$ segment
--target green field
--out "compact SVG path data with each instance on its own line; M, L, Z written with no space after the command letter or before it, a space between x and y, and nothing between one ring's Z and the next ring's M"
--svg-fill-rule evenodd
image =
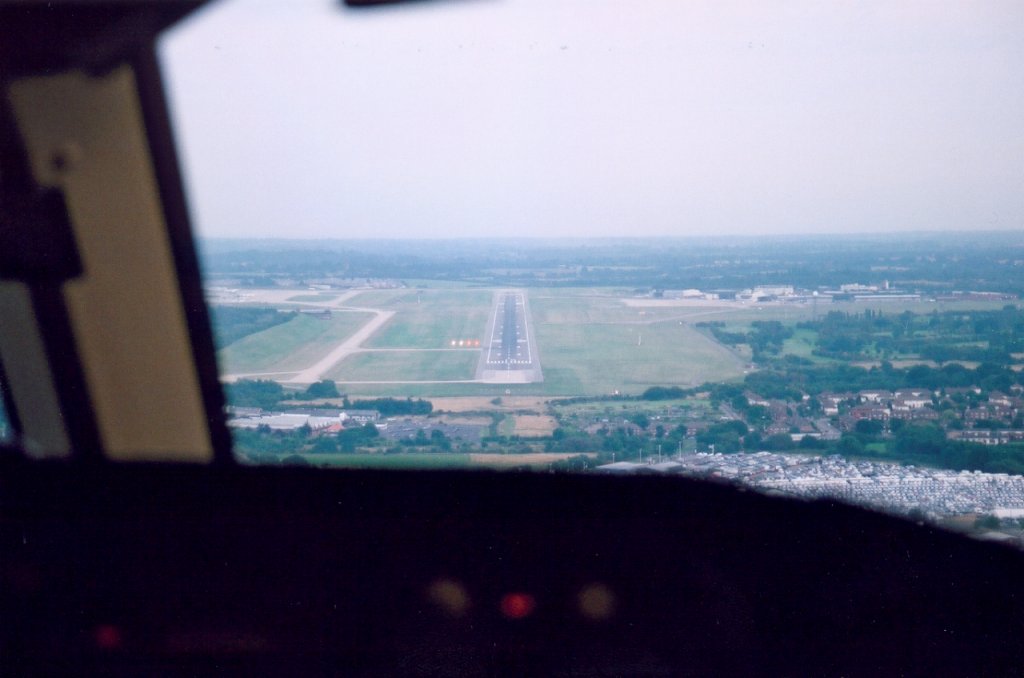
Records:
M483 341L493 297L491 291L450 289L452 290L420 290L376 291L362 294L351 300L352 305L397 311L395 317L376 335L367 342L367 347L382 348L449 348L451 340L476 339Z
M578 295L566 290L562 296L531 295L530 303L545 379L543 393L550 395L569 395L610 393L617 390L623 393L638 393L653 385L695 385L705 381L728 379L742 375L742 364L734 354L679 319L658 320L666 314L680 315L689 309L672 308L642 309L627 306L617 299L583 294Z
M359 384L348 386L343 383L338 387L347 393L350 398L377 397L432 397L455 396L485 396L489 398L510 395L536 395L544 392L544 384L519 384L453 383ZM374 375L374 379L391 379L390 375Z
M747 331L754 320L777 320L789 325L834 311L859 313L870 307L894 314L907 310L918 312L949 308L1000 307L997 303L938 304L933 302L857 303L786 305L643 305L646 300L632 299L627 291L608 288L530 288L528 294L532 325L545 381L535 384L432 383L354 384L345 391L366 396L523 395L598 395L611 393L636 394L653 385L693 386L705 382L739 378L750 359L748 345L728 349L695 324L704 321L721 321L729 331ZM365 348L395 350L358 352L333 368L326 376L341 382L437 382L473 380L480 352L423 350L449 348L452 340L479 339L483 344L494 295L491 289L452 286L420 289L384 289L361 292L348 302L351 307L393 311L396 315L366 342ZM308 367L371 318L366 312L336 312L329 322L303 316L241 339L219 352L224 373L289 372ZM784 344L783 352L820 362L828 360L810 354L816 337L813 331L798 328ZM324 299L323 295L305 293L298 296Z
M310 366L368 321L373 315L363 312L335 312L330 319L326 320L304 315L299 315L287 322L242 338L218 352L221 371L226 374L257 372L294 371Z
M723 380L739 376L742 372L740 361L727 350L688 326L675 323L662 323L644 326L577 324L538 324L536 330L545 376L545 393L551 395L595 394L618 392L639 393L652 385L673 385L692 386L710 380Z
M371 381L377 379L388 381L397 380L405 381L456 380L464 380L473 379L480 354L478 350L428 351L397 351L364 352L351 355L327 374L327 378L339 381Z
M349 454L339 453L302 455L311 465L344 468L374 468L398 470L405 469L425 470L434 469L459 469L473 466L469 453L413 453L395 454Z
M812 352L817 340L817 332L813 330L797 328L795 329L792 337L784 340L781 354L787 354L809 359L815 362L831 362L833 361L813 355Z
M321 294L305 294L289 297L287 301L296 302L326 302L335 299L340 295L327 293L323 293Z
M347 304L354 307L385 309L390 310L404 303L415 303L417 296L417 290L401 289L382 289L362 292L349 299Z

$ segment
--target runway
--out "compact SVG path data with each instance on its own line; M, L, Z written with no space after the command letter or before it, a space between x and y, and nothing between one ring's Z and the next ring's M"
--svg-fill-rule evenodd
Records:
M487 341L477 372L477 378L491 383L530 383L543 381L526 292L519 290L503 290L495 293L492 311L486 333Z

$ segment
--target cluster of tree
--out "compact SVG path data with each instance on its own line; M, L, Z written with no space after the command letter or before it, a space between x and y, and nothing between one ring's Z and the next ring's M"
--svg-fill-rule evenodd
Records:
M227 402L231 405L242 407L257 407L266 410L274 409L285 396L285 391L279 383L268 380L255 380L241 379L224 386Z
M355 409L376 410L383 416L414 415L426 415L431 413L433 409L432 403L427 400L409 398L403 400L392 398L361 399L350 402L346 397L343 402L343 408L348 409Z
M288 392L279 383L268 380L256 380L242 379L225 386L227 402L233 406L256 407L269 410L277 408L283 400L310 400L340 397L335 383L330 380L324 380L311 384L303 392ZM414 415L422 415L431 414L433 407L429 400L407 398L403 399L389 398L361 399L351 401L345 396L342 405L342 409L355 409L376 410L383 416Z
M709 330L716 340L725 345L734 346L747 343L748 339L747 333L743 332L730 332L724 329L726 323L719 321L706 321L697 323L697 326Z
M742 394L733 396L730 401L731 407L738 413L742 415L748 424L756 428L760 428L766 425L772 421L771 413L768 408L763 405L751 405L746 397Z
M432 429L428 437L424 429L419 429L413 438L403 439L401 445L407 447L414 447L419 448L428 447L432 447L440 451L450 451L452 446L451 440L441 429Z
M304 450L308 444L308 430L281 432L264 427L259 429L252 429L232 428L233 447L236 454L244 455L261 463L277 462L281 455L293 454Z
M386 442L375 425L368 423L361 426L347 427L332 435L314 434L307 426L291 431L276 431L266 427L251 429L232 429L235 452L259 463L282 463L285 455L307 454L311 455L365 452L386 447ZM397 452L403 449L415 449L421 451L428 448L438 452L451 452L453 445L452 439L436 428L428 432L422 429L412 438L400 440L395 448L389 448L387 452Z
M310 385L304 392L287 392L279 383L268 380L257 380L241 379L224 387L228 403L235 406L254 407L270 410L277 408L282 400L312 400L321 398L338 397L339 393L333 381L325 380Z
M614 452L631 451L637 455L642 448L653 452L659 444L665 446L666 451L687 437L687 427L683 425L667 428L662 425L656 425L653 436L644 433L636 434L623 427L612 426L601 430L595 434L589 434L575 429L559 427L554 430L550 438L544 442L544 451L555 452L590 452L602 450L606 452Z
M754 321L751 325L751 330L748 334L748 342L752 349L754 361L761 362L769 355L778 355L781 351L784 341L793 336L793 329L777 321Z
M747 374L743 386L767 398L799 400L804 392L813 395L825 392L841 392L877 389L893 390L911 388L939 389L976 386L985 391L1008 391L1013 384L1024 383L1024 373L1016 372L1009 367L986 362L973 369L955 363L936 368L925 365L917 365L906 368L895 368L888 361L870 369L844 364L816 365L798 359L777 362L772 369Z
M556 408L579 404L601 402L626 401L636 400L638 396L618 394L618 395L577 396L556 399L547 401L548 406ZM682 393L686 393L686 391L679 390L677 386L670 388ZM659 389L663 387L653 387Z
M310 452L315 453L330 453L334 452L353 453L359 448L372 447L379 437L379 431L373 423L367 423L362 426L345 428L333 436L319 436L312 445Z
M660 386L655 386L647 389L641 394L640 399L650 401L666 400L683 398L692 393L692 389L683 389L677 386L668 387Z
M378 446L380 441L379 432L371 422L362 426L346 428L333 435L316 435L307 427L286 431L272 430L268 427L261 427L254 429L233 428L232 433L235 452L261 463L276 463L281 460L281 455L298 454L350 453L363 449Z
M602 461L597 461L586 455L577 455L572 457L554 462L550 466L551 471L559 473L574 473L585 472L596 464L603 463Z
M289 321L298 315L293 312L280 312L273 308L264 307L230 306L215 305L210 307L211 311L211 320L215 343L218 349L225 347L244 337Z
M697 326L707 328L719 342L728 345L748 344L751 348L755 362L761 362L772 356L778 355L781 351L784 341L793 335L793 328L784 325L778 321L755 321L751 323L750 330L746 332L731 332L724 329L725 325L719 321L701 322Z
M883 437L880 422L858 422L856 430L843 436L835 445L835 451L846 456L872 456L904 463L918 463L956 470L975 470L994 473L1024 474L1024 444L1013 444L991 446L970 442L947 439L944 430L932 424L913 423L894 426L893 435L887 439Z
M291 395L292 398L298 400L312 400L330 398L337 398L341 395L337 389L336 383L331 380L322 380L309 385L305 391L301 393Z
M592 436L584 432L576 431L567 431L565 428L559 427L552 432L551 440L545 442L545 451L552 452L585 452L594 450L597 446L595 446Z
M652 436L629 429L624 426L612 426L591 434L571 428L556 428L551 437L544 442L544 450L551 452L598 452L610 459L613 454L620 460L639 457L644 454L652 455L659 445L663 445L667 454L674 444L685 436L686 427L666 432L662 426L661 434Z
M742 438L750 432L747 425L741 421L734 420L715 424L696 435L697 442L709 448L713 447L716 452L737 452L743 448Z
M1011 304L998 311L964 310L915 314L908 311L898 314L886 314L881 311L867 310L862 313L831 311L819 320L798 323L797 327L815 330L817 334L815 353L821 356L847 360L876 356L916 355L939 363L954 360L982 361L1009 364L1012 353L1024 351L1024 312Z

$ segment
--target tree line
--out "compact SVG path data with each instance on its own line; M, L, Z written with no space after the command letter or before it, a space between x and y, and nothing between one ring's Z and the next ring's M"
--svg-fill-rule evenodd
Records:
M382 416L417 415L431 414L433 407L429 400L408 398L402 399L386 397L382 398L350 400L338 392L336 383L330 380L324 380L311 384L303 391L287 391L278 381L241 379L225 385L228 404L237 407L256 407L266 410L279 409L283 401L308 401L335 398L342 398L341 409L366 410L375 410Z

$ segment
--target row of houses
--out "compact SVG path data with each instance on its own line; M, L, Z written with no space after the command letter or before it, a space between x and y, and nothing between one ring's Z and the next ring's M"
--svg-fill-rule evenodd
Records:
M966 429L964 430L952 430L947 433L947 437L952 440L958 440L979 443L987 445L997 445L1018 442L1024 442L1024 430L1016 429Z
M924 388L911 388L895 390L869 389L856 392L822 393L816 396L823 416L810 417L817 409L811 406L811 397L806 394L797 402L765 398L749 390L743 393L748 405L765 407L771 420L761 431L767 436L789 433L795 442L808 436L831 440L839 439L843 432L855 431L860 420L877 421L887 430L896 422L940 422L946 429L949 438L994 445L1024 441L1024 389L1014 385L1009 393L994 391L986 395L977 387L950 388L935 390ZM740 414L727 411L732 417Z
M744 395L750 405L765 407L771 418L771 422L765 426L764 435L791 434L798 440L806 435L818 435L818 430L812 421L794 411L793 404L782 400L772 399L766 399L751 391L746 391Z
M818 396L824 414L831 416L840 415L840 404L853 402L884 407L897 411L908 411L921 409L933 403L933 396L939 395L927 389L904 389L895 391L879 390L863 390L856 393L823 393Z

